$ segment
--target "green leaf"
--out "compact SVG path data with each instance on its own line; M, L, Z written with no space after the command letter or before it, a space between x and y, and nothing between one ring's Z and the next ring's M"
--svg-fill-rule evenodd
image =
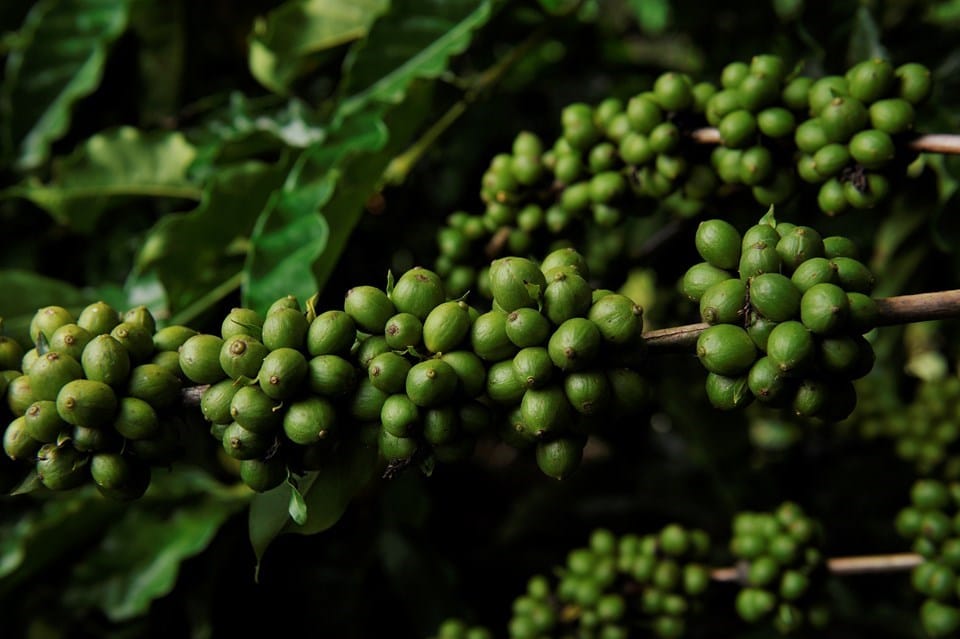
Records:
M408 145L425 117L432 94L432 83L417 83L409 93L407 100L387 112L384 122L390 137L385 147L377 153L359 154L345 162L341 174L350 178L340 181L332 198L321 210L328 222L331 232L325 250L313 267L318 290L322 290L346 247L351 234L364 212L364 205L377 188L390 160Z
M72 108L79 99L93 92L100 83L107 56L108 46L126 30L130 0L40 0L32 8L18 34L15 46L8 56L3 84L0 88L0 146L5 163L12 161L19 170L32 169L42 164L48 157L51 143L64 135L69 127Z
M339 89L343 100L338 110L338 116L343 117L355 112L372 102L398 103L403 100L411 83L418 78L437 78L447 70L449 59L467 49L475 31L490 19L492 12L492 2L471 0L395 0L388 12L376 21L365 39L355 45L345 64L345 77Z
M177 473L159 474L147 495L123 509L123 516L108 528L95 546L86 550L71 572L64 598L66 604L80 609L99 608L113 621L123 621L145 613L152 601L169 593L175 585L181 562L205 550L225 521L248 503L250 492L225 490L196 469L177 468Z
M6 196L18 196L28 199L47 211L59 222L81 232L91 232L100 216L108 208L131 196L200 199L202 191L188 179L187 172L196 155L195 149L180 132L143 133L131 127L123 127L92 136L70 156L54 162L52 180L46 185L32 179L2 192Z
M251 238L251 247L244 270L244 306L264 310L276 299L289 293L303 299L309 297L319 289L313 273L313 264L326 248L331 225L343 225L340 219L328 219L318 213L333 195L342 176L356 183L359 177L352 171L340 169L342 165L355 155L379 151L387 142L387 130L377 114L364 114L350 119L324 143L315 146L301 156L282 189L276 194L260 217ZM363 182L365 187L372 190L374 185L370 182Z
M8 269L0 271L0 315L3 319L5 333L28 342L28 325L37 309L49 305L58 305L76 310L94 300L92 294L65 282L23 270Z
M302 525L306 523L307 519L307 507L304 498L297 485L289 480L286 483L290 490L290 499L288 505L288 513L292 521L298 525Z
M21 503L30 505L29 509L0 526L0 596L14 588L17 583L37 574L71 549L87 543L124 508L121 504L105 500L92 487L64 494L55 499Z
M329 464L319 471L310 472L297 481L299 492L303 495L306 512L306 522L299 525L291 519L289 508L291 498L289 485L283 484L272 490L254 496L249 512L249 531L251 543L259 563L270 543L282 533L315 534L328 529L338 521L355 495L372 479L378 466L378 454L376 445L367 445L355 439L343 441L332 457Z
M389 5L389 0L289 0L255 22L249 52L249 66L252 74L263 86L277 93L286 94L294 81L308 72L316 61L316 54L363 37L373 22Z
M167 215L151 230L138 257L137 267L143 274L153 270L166 289L171 311L176 312L218 286L239 271L240 263L231 253L235 239L243 244L251 232L255 221L274 190L281 184L285 170L283 161L273 166L260 162L251 161L219 170L206 185L200 205L191 212Z

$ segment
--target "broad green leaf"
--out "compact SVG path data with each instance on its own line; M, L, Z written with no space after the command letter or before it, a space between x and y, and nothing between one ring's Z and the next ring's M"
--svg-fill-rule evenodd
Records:
M21 581L37 574L71 549L87 543L123 509L123 505L103 499L92 486L86 489L68 492L53 499L31 502L31 507L12 520L0 526L0 597Z
M437 78L448 69L449 59L467 49L475 32L488 21L492 13L492 2L487 0L397 0L392 2L390 10L375 22L366 38L355 45L345 64L345 77L339 90L343 99L338 111L339 116L343 117L360 110L371 102L398 103L403 100L411 83L418 78Z
M306 522L300 526L291 520L288 508L291 497L291 487L285 483L272 490L254 496L249 512L249 535L258 563L272 541L282 533L315 534L328 529L338 521L355 495L372 479L378 467L378 448L353 439L344 441L332 457L329 464L319 471L310 472L297 481L299 492L303 495L306 509Z
M326 128L314 111L303 101L293 98L280 101L275 95L252 99L238 92L232 92L225 106L206 119L202 126L187 133L189 140L197 146L199 157L196 165L207 166L244 160L265 152L277 152L284 147L305 148L323 141L326 136Z
M329 220L320 213L333 195L340 179L357 181L358 175L341 165L357 155L379 151L387 142L387 131L378 115L365 115L352 118L325 142L305 152L292 171L282 190L278 192L260 218L251 238L251 246L244 272L244 305L264 311L273 300L289 293L305 300L318 290L318 283L313 274L313 264L326 248L331 224L342 225L339 220ZM374 184L368 181L364 186L372 191Z
M9 335L28 342L28 328L30 320L39 308L49 305L58 305L73 309L77 309L90 302L95 301L92 293L79 289L68 283L55 279L46 277L30 271L8 269L0 271L0 316L4 321L4 332Z
M111 524L94 547L86 549L71 573L64 600L69 605L81 609L100 608L111 621L122 621L146 613L152 601L169 593L175 585L181 562L204 551L227 518L248 504L250 490L232 491L217 486L200 472L179 467L176 472L158 476L145 496L124 509L123 516Z
M286 94L294 81L309 71L317 53L345 44L363 37L372 23L389 5L389 0L288 0L255 23L249 51L249 66L252 74L263 86L277 93Z
M200 199L201 189L188 179L187 172L196 155L195 149L180 132L143 133L131 127L123 127L92 136L70 156L54 162L52 180L45 185L33 179L6 190L3 195L24 197L47 211L59 222L81 232L91 232L103 211L128 196Z
M93 92L100 84L109 45L126 30L130 4L129 0L40 0L32 8L18 34L16 45L7 58L5 76L0 92L0 128L4 160L23 170L38 167L48 158L51 143L64 135L69 127L72 108L79 99Z
M139 100L141 120L148 123L161 123L175 114L179 103L184 65L186 42L184 15L184 4L180 2L157 2L153 0L133 0L130 21L131 29L138 39L138 60L141 77L139 83L140 95Z
M340 181L332 198L323 208L322 212L328 222L330 233L325 250L313 267L318 290L322 290L346 247L353 230L365 211L364 206L377 187L391 159L408 145L423 121L432 93L432 85L428 83L417 83L411 88L407 100L387 112L384 122L390 137L385 147L377 153L356 155L343 165L342 175L348 178Z
M240 269L240 261L231 252L233 243L238 240L242 245L251 232L255 221L273 192L281 183L285 173L283 163L271 166L261 162L251 161L225 168L215 174L206 186L200 205L189 213L166 215L150 232L139 255L137 267L141 273L155 272L166 290L171 311L176 313L225 281Z

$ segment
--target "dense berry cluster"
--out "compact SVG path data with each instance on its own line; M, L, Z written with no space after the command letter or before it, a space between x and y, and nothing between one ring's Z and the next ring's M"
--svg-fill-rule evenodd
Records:
M168 464L177 454L181 381L176 350L184 340L197 332L182 326L156 331L154 317L142 306L122 315L102 301L85 307L78 316L59 306L40 308L30 323L30 338L36 346L24 353L18 343L8 338L2 341L2 380L7 406L13 416L3 433L4 451L17 470L32 465L41 484L52 490L70 489L91 480L103 494L120 499L138 498L149 484L151 464Z
M444 621L439 627L433 639L493 639L493 634L486 628L479 626L470 626L462 620L455 618L451 618Z
M883 390L875 388L868 377L859 392L863 395L852 418L864 438L892 438L897 456L914 464L917 472L923 475L937 474L948 479L960 479L960 458L957 454L956 443L960 436L960 425L957 421L960 408L960 377L951 376L940 379L923 381L917 386L915 395L908 403L902 402L893 391L879 396Z
M477 258L484 250L522 255L547 250L551 239L589 238L579 243L597 274L624 252L632 218L655 211L658 201L681 215L695 215L714 194L747 189L764 205L783 202L796 191L800 181L817 185L819 207L832 216L850 209L870 208L888 195L890 181L912 157L903 144L905 134L913 129L916 107L926 101L932 89L930 70L913 62L894 68L887 60L871 59L852 66L845 74L815 78L790 71L781 57L757 54L750 62L732 62L723 69L719 86L706 82L695 83L688 75L669 71L656 79L650 90L624 101L613 97L593 106L581 102L568 105L561 114L562 135L550 147L530 131L518 134L509 153L496 154L483 176L480 193L486 210L481 214L453 213L438 235L440 254L435 267L455 296L473 287L480 269ZM721 143L711 151L691 137L692 132L708 125L717 127Z
M704 261L688 269L680 284L684 295L699 303L701 319L711 325L698 336L697 355L708 372L705 389L712 404L719 409L733 409L750 403L754 398L767 405L788 408L800 416L836 421L847 417L857 404L853 381L869 372L875 360L872 346L862 335L876 324L876 303L868 296L875 280L867 267L856 259L856 247L843 237L823 238L811 227L779 223L768 216L741 235L732 225L719 219L701 222L694 242Z
M730 550L739 560L745 586L738 594L736 604L737 613L749 624L771 619L777 629L784 633L796 631L802 627L805 621L817 627L826 624L827 610L814 600L816 582L825 572L824 558L822 554L819 527L799 506L791 502L784 502L773 512L745 512L737 515L733 523L733 537L730 543Z
M896 517L896 529L900 535L913 541L913 550L924 557L924 561L913 570L912 579L913 588L926 597L920 611L921 622L928 635L935 637L953 636L960 627L960 582L957 578L960 563L960 484L952 483L948 485L935 480L924 479L916 481L911 490L911 505L901 510Z
M478 434L494 432L517 448L535 447L538 466L549 476L563 478L578 466L587 435L600 430L611 419L634 414L644 404L648 384L636 369L642 359L642 309L625 296L590 288L583 257L571 249L550 254L540 265L523 258L501 258L490 267L495 309L482 314L461 299L449 300L438 274L423 268L410 269L386 289L360 285L347 291L342 310L303 309L294 297L279 298L263 316L249 308L234 308L223 321L219 335L203 334L180 325L157 330L146 308L129 312L124 319L104 304L90 305L76 321L65 308L49 307L39 311L30 330L38 346L25 354L13 339L0 342L6 400L15 417L4 432L6 456L23 465L34 463L42 482L52 489L71 488L90 475L102 490L137 497L146 487L146 462L169 462L177 440L172 425L184 409L179 395L184 382L204 387L199 408L227 455L239 461L240 478L254 490L265 491L282 483L290 474L319 469L347 438L372 436L391 471L427 459L454 461L471 454Z
M643 627L659 637L670 638L683 636L687 617L697 606L710 581L710 569L703 563L709 553L710 541L705 531L670 524L657 533L642 536L627 534L618 538L607 529L597 529L591 534L588 547L570 550L564 565L555 567L556 581L540 573L530 578L525 592L514 600L512 614L507 627L509 639L533 639L543 637L580 637L584 639L625 639L633 635L634 628ZM445 623L438 632L437 639L445 638ZM448 622L463 628L462 622Z

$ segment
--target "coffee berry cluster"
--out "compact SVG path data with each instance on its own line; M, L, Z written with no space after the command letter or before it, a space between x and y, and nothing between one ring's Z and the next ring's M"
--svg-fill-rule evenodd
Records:
M571 550L564 563L551 570L556 579L538 573L529 579L525 592L514 600L506 635L512 639L533 639L541 637L581 637L585 639L627 639L639 626L658 637L675 638L685 634L687 617L700 605L700 599L710 582L710 570L705 564L711 542L704 531L670 523L659 532L641 536L629 533L619 537L606 529L597 529L591 534L588 546ZM437 634L437 639L444 638L445 623Z
M930 479L922 479L915 482L910 493L911 504L897 514L895 525L900 535L913 542L913 550L923 556L924 561L914 569L911 578L914 589L926 598L920 608L920 620L927 634L932 637L954 636L960 626L960 582L957 578L960 563L960 484L942 482Z
M763 53L746 62L732 62L723 69L719 84L697 82L684 73L666 72L657 78L650 89L625 101L611 97L594 106L583 103L570 104L561 112L560 135L551 146L529 130L518 134L509 153L496 154L482 177L480 195L485 207L484 213L454 212L437 236L440 255L435 267L455 296L473 287L482 269L481 253L491 258L504 251L519 255L544 252L553 241L578 239L594 272L600 274L628 248L632 219L655 212L660 206L684 216L695 215L713 197L748 189L756 201L765 205L782 203L792 196L803 182L816 186L820 210L831 215L872 207L888 195L891 180L903 175L905 167L914 156L904 143L915 122L915 108L926 101L932 90L931 73L922 65L909 63L896 67L884 59L865 60L842 74L814 78L790 69L784 59ZM716 127L720 143L711 150L694 138L706 126Z
M739 592L735 603L736 609L741 618L750 623L772 620L774 626L782 633L796 632L807 622L814 627L822 627L827 622L828 612L815 598L818 582L826 573L821 547L822 541L818 524L804 513L801 507L792 502L784 502L772 512L744 512L737 515L733 522L733 536L729 548L738 561L738 568L745 586Z
M918 384L914 395L909 402L902 401L894 392L885 393L881 398L882 389L875 388L869 377L864 380L857 408L851 418L862 436L869 439L881 437L891 439L897 456L913 464L919 475L935 475L949 479L960 479L960 458L957 454L956 443L960 436L960 424L956 421L960 410L960 377L952 375L941 379L923 381Z
M12 416L3 433L4 454L12 463L10 477L22 477L24 470L31 467L42 484L52 490L66 490L90 481L105 495L120 499L139 498L149 485L151 465L168 465L178 454L181 383L177 347L196 331L178 325L157 331L154 318L146 308L139 307L122 314L103 302L87 305L76 317L64 307L50 306L39 309L30 322L29 333L35 346L25 352L18 342L8 337L0 340L0 386L5 392L6 406Z
M844 237L823 237L811 227L776 222L769 214L742 235L730 224L717 218L700 223L695 238L697 250L704 261L689 268L680 284L683 294L699 304L701 319L710 325L697 338L697 357L707 370L706 391L712 405L725 410L745 406L755 399L769 406L788 408L799 416L838 421L848 416L856 406L856 391L851 381L869 373L875 359L871 344L862 336L876 324L877 305L869 295L875 279L867 267L857 259L856 247Z

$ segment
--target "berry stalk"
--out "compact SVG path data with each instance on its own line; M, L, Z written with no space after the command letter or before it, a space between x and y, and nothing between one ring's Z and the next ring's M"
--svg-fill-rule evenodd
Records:
M877 299L878 314L877 326L885 326L938 319L960 318L960 289L950 290ZM644 333L643 337L648 348L665 352L689 350L695 345L698 337L710 325L706 323L692 324L648 331Z

